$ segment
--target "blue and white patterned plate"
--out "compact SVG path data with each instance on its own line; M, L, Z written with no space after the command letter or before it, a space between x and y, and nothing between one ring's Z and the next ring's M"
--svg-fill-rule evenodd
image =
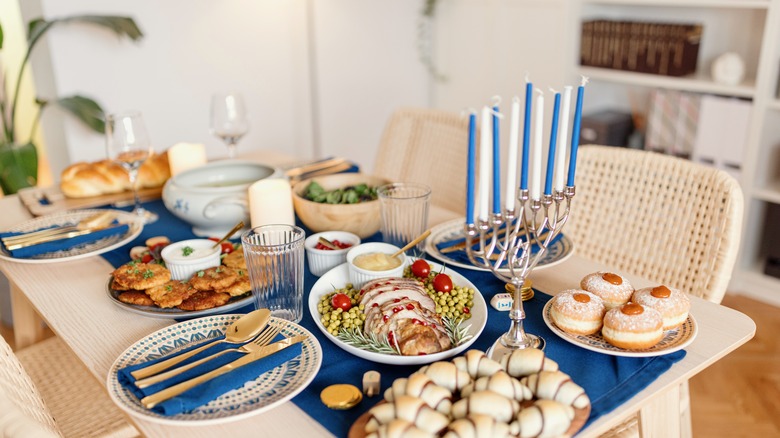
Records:
M549 300L543 310L543 320L553 332L564 340L573 344L589 350L615 356L632 357L650 357L663 355L678 351L688 346L696 338L698 327L693 317L689 314L685 322L677 329L666 331L662 340L657 344L650 348L642 350L629 350L610 345L599 333L592 335L578 335L565 332L555 325L550 314L552 300Z
M322 362L322 350L317 340L309 331L297 324L278 318L272 318L270 324L282 325L281 333L285 336L308 335L302 343L301 355L245 383L243 387L231 391L212 401L189 412L171 416L162 416L143 407L135 396L120 385L117 379L117 369L160 357L186 348L193 343L198 343L224 335L226 328L242 315L232 314L227 315L216 315L182 322L162 329L138 341L122 353L111 367L107 380L107 388L112 399L119 407L130 415L157 423L172 425L202 425L228 422L259 414L291 399L309 385L316 375Z
M446 254L439 251L437 244L464 238L464 232L463 231L465 219L461 218L445 222L436 226L431 229L431 234L426 240L425 250L428 255L450 266L454 266L472 270L489 271L488 269L475 266L450 257ZM569 258L574 252L574 244L565 234L549 247L534 269L537 270L544 269L558 264ZM504 268L499 271L509 271Z

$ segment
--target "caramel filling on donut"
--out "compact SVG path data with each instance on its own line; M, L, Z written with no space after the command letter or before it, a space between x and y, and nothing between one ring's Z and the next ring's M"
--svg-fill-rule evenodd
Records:
M627 315L638 315L643 313L644 309L641 305L634 303L628 303L621 308L621 312Z
M611 273L606 273L602 275L602 279L614 285L621 285L622 283L622 279L623 278L618 275Z
M590 302L590 297L586 294L578 293L573 294L573 299L578 302L582 303L586 303Z
M663 286L658 286L653 288L651 292L651 295L656 298L666 298L670 297L671 293L671 291L668 287L661 285Z

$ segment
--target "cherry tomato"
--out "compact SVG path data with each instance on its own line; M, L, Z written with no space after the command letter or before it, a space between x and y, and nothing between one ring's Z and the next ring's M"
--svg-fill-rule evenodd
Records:
M336 293L332 298L332 304L334 308L340 308L344 311L348 311L352 306L350 298L346 294L340 293Z
M438 273L434 278L433 283L435 291L446 292L450 292L453 287L453 283L451 279L448 275L443 273Z
M224 254L228 254L234 251L234 247L232 243L228 242L224 242L222 243L221 244L221 253Z
M149 253L142 255L141 262L144 263L148 263L155 259L154 258L150 253Z
M418 258L411 266L411 271L416 277L423 278L427 278L430 272L430 265L424 260Z

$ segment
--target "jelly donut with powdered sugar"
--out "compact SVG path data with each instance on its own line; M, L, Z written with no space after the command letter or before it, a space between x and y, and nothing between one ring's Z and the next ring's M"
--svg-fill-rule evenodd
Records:
M623 305L629 301L634 291L634 289L628 280L621 275L609 272L597 272L588 275L583 278L580 283L581 289L592 293L598 296L602 299L607 310Z
M553 299L550 310L550 316L554 323L562 330L568 333L587 335L597 333L601 329L603 318L606 312L605 306L601 298L593 293L582 290L566 290L556 295Z
M632 301L657 310L661 315L663 319L663 330L671 330L676 328L683 324L687 319L690 308L690 301L686 294L677 289L661 285L662 286L651 287L638 290L632 295Z

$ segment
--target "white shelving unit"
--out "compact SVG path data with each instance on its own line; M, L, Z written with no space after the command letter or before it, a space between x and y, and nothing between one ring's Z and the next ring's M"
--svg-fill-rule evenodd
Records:
M750 100L752 104L748 136L743 146L744 158L740 180L745 196L745 211L741 249L730 290L748 295L768 303L780 305L780 279L763 274L766 255L762 246L765 231L769 226L780 227L780 224L765 224L766 211L769 204L780 204L780 98L778 91L780 72L780 0L580 0L578 13L582 21L593 19L619 19L645 21L702 23L704 27L696 74L684 77L670 77L575 65L574 71L591 79L594 90L589 95L588 109L611 107L630 109L647 108L648 96L653 89L667 89L719 95ZM737 53L745 60L746 78L741 84L730 86L716 83L709 74L712 61L719 55L728 51ZM575 31L575 53L579 53L579 33Z

